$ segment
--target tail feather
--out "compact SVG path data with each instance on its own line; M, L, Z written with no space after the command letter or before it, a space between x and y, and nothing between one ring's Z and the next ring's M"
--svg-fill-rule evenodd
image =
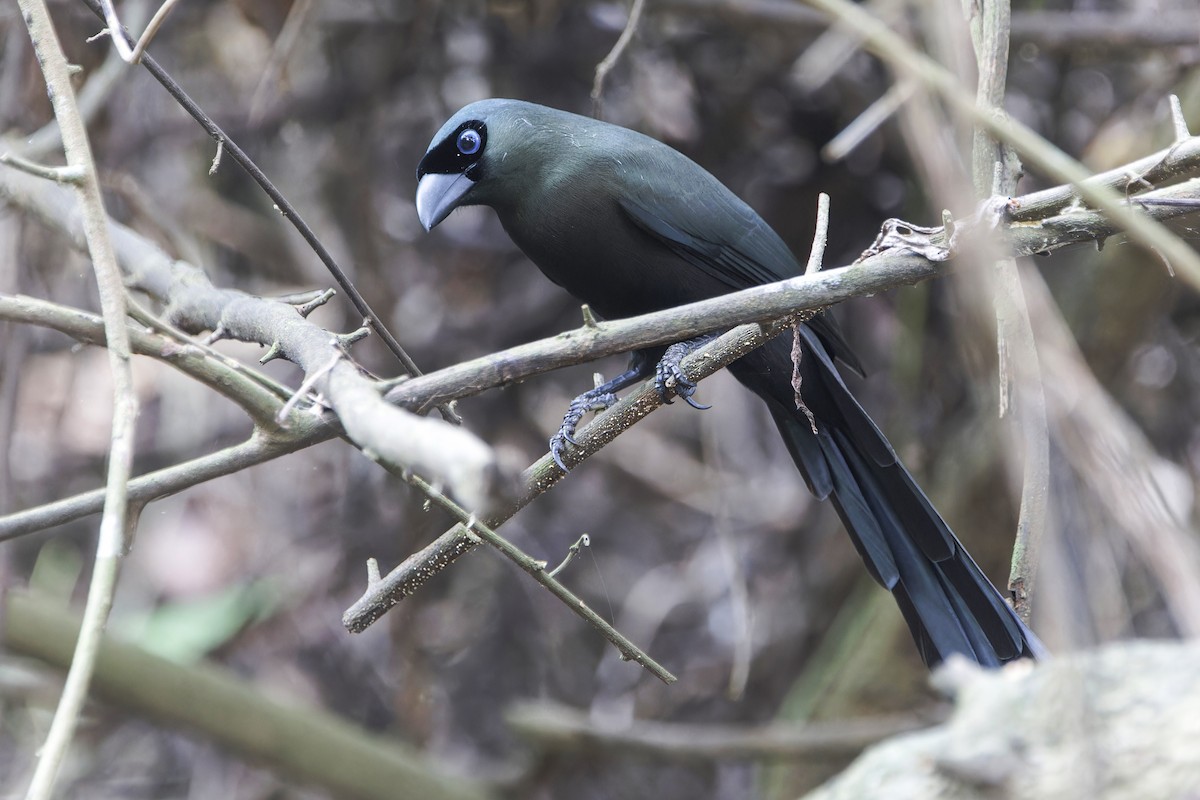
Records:
M779 340L733 366L734 375L764 398L792 456L815 496L831 499L873 578L891 591L926 663L931 667L956 652L986 666L997 666L1016 658L1043 656L1044 649L975 563L897 457L889 442L847 389L819 335L802 326L801 395L817 422L815 434L807 416L794 408L789 347Z
M844 437L835 432L834 440L849 463L856 482L847 487L846 494L864 496L879 520L879 528L897 563L899 579L890 589L898 599L903 596L907 602L900 602L901 608L911 607L913 614L907 620L918 642L928 640L933 648L922 655L936 663L951 653L961 653L984 665L995 666L1020 655L1020 634L1014 627L1018 620L960 545L944 559L930 559L908 532L905 523L890 500L884 481L895 477L883 471L904 472L902 465L873 469ZM955 581L952 576L964 577L967 569L975 569L977 581ZM862 534L856 530L852 535L857 538Z

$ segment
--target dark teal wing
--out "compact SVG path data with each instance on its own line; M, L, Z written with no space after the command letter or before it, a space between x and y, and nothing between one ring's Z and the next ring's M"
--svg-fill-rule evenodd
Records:
M731 195L700 199L697 192L686 191L666 202L652 195L633 194L622 196L618 201L623 211L638 227L658 239L679 256L732 290L779 281L799 273L799 266L790 251L774 231L754 212Z
M782 280L800 274L800 266L788 247L760 216L713 179L716 188L705 185L666 199L650 194L627 194L618 200L621 209L637 227L659 240L675 254L733 291ZM835 357L859 374L863 374L862 365L849 346L833 318L823 313L809 323Z

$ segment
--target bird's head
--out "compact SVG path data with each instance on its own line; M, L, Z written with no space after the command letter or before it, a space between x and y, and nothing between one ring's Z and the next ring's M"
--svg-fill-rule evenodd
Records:
M436 133L418 167L417 212L422 224L428 231L447 217L455 208L465 205L488 205L500 212L532 193L559 184L615 140L636 134L589 118L524 101L491 98L473 103L456 112Z
M514 157L512 164L506 164L510 156L519 155L521 139L515 128L533 125L528 116L541 107L513 100L491 99L476 102L464 107L450 118L435 135L417 170L418 183L416 202L419 219L426 230L430 230L461 205L491 204L488 188L506 184L505 175L520 159Z

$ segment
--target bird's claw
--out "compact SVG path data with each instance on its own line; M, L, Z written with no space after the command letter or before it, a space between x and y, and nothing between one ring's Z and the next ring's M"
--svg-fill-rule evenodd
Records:
M578 425L585 415L590 412L604 410L617 402L617 395L612 392L598 392L593 390L577 396L570 404L559 429L549 440L549 451L556 464L566 473L569 468L565 465L564 456L567 445L578 446L575 434Z
M697 386L696 382L689 379L683 372L680 365L682 360L694 347L691 342L683 342L670 346L656 367L655 386L664 404L672 404L671 394L673 394L683 399L688 405L700 410L707 410L712 406L703 404L693 399Z

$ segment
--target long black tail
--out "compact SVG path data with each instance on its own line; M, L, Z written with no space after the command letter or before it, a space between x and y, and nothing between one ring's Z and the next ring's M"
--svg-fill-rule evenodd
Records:
M816 435L806 413L796 409L791 381L790 337L783 336L730 367L737 378L765 399L790 452L811 491L820 499L831 498L853 541L874 579L893 593L926 664L931 667L957 652L985 666L998 666L1015 658L1044 656L1045 650L1034 634L1025 626L969 555L897 457L888 441L848 390L834 364L830 350L841 357L844 343L832 325L819 318L802 327L801 396L815 419Z

